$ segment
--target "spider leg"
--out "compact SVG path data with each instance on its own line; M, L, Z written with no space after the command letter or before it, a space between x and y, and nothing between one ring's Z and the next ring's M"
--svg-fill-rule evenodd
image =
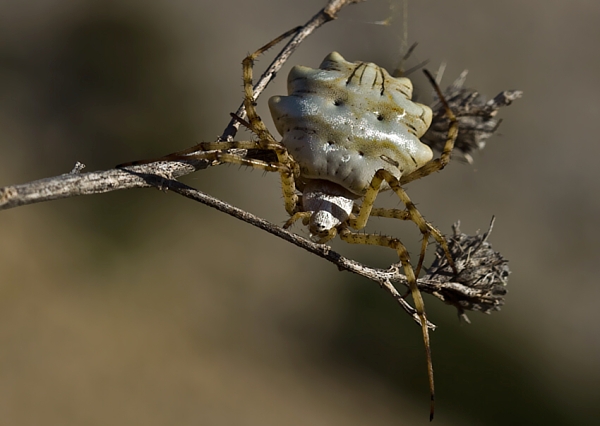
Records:
M403 220L410 220L410 213L406 210L395 209L379 208L372 208L371 213L370 211L370 216L389 218ZM360 206L355 205L353 209L353 213L358 214L360 210Z
M370 216L389 218L397 219L402 220L411 220L411 213L407 210L393 209L377 208L373 208L370 213ZM424 255L420 255L419 261L415 270L415 275L418 277L420 273L424 259ZM428 235L427 238L424 234L422 242L421 254L425 254L428 242ZM434 227L428 221L428 227Z
M231 142L207 142L197 145L195 149L197 151L201 149L206 151L199 153L197 152L190 155L172 155L164 158L169 161L175 161L183 159L191 159L193 158L204 159L218 163L224 163L237 164L246 166L270 172L290 173L289 165L276 162L269 162L253 158L249 158L231 151L234 149L263 149L254 141L233 141Z
M146 164L159 161L171 161L197 159L204 159L212 161L229 162L256 167L252 164L262 163L260 160L248 159L249 161L245 162L241 161L244 157L238 156L234 153L228 153L225 151L236 149L257 149L274 150L280 148L280 145L276 143L269 143L261 145L256 141L220 141L218 142L202 142L188 149L154 159L141 160L137 161L120 164L116 168ZM240 160L228 161L227 158L234 158L231 156L237 156ZM265 169L261 164L257 168ZM268 164L262 161L263 165ZM278 171L278 168L273 171Z
M292 215L286 222L283 227L284 229L288 229L290 227L297 221L302 218L304 224L306 225L312 214L312 212L300 211Z
M450 108L438 85L435 80L427 70L424 71L434 88L445 109L445 113L450 123L444 148L439 158L432 160L417 170L401 178L400 183L403 184L425 177L444 168L449 163L453 148L458 135L459 125L456 117Z
M349 230L348 227L340 227L339 232L340 238L350 244L361 244L382 246L391 248L396 250L408 281L409 286L414 302L416 311L420 320L426 355L428 375L431 399L430 418L433 419L434 407L434 378L429 335L424 303L423 299L417 285L416 277L410 262L409 254L406 248L399 239L382 235L357 233Z
M376 209L377 215L381 217L397 218L403 220L410 220L418 226L423 236L422 244L419 259L416 270L417 277L420 272L430 236L432 236L442 248L455 273L457 273L455 266L446 241L441 232L430 223L425 220L397 179L388 171L382 169L376 172L366 193L358 215L348 223L355 229L362 229L366 224L368 219L372 214L373 208L373 204L380 190L382 182L386 181L391 188L398 196L406 207L406 210L399 210L393 209L389 211L385 209Z
M293 216L298 210L298 197L296 193L296 178L299 174L299 166L289 155L287 151L269 132L256 111L255 106L252 71L254 60L261 54L285 38L297 32L299 28L295 28L272 41L244 59L243 64L244 104L248 117L248 123L241 117L234 117L258 136L258 141L231 141L203 142L193 147L159 158L148 160L143 160L120 164L117 168L139 165L159 161L174 161L188 159L205 159L216 162L223 162L243 165L268 171L277 171L280 175L286 211ZM277 155L278 162L269 162L258 159L251 158L229 151L236 149L253 149L273 151Z
M243 165L263 170L284 173L291 173L290 164L286 164L278 162L268 162L257 159L247 157L231 152L232 149L256 149L275 150L281 147L278 143L267 143L261 144L257 141L226 141L221 142L202 142L196 146L196 150L202 150L207 151L204 155L198 154L201 158L205 158L219 162ZM193 158L195 155L191 155Z
M299 169L297 165L289 155L286 149L276 141L269 131L256 111L256 103L254 98L253 79L253 67L255 59L267 50L287 37L297 32L296 28L280 36L246 57L242 62L243 70L244 104L248 118L248 126L251 131L256 134L259 139L258 144L265 149L272 149L277 156L279 164L287 165L287 169L279 169L286 211L292 216L297 212L298 198L296 193L295 176L299 176Z

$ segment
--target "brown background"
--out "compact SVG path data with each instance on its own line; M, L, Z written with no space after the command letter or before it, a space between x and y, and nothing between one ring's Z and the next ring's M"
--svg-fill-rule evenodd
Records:
M256 229L180 197L147 189L46 203L0 212L0 425L303 425L426 424L428 408L425 363L419 330L387 295L369 283ZM426 217L446 232L457 218L467 233L486 228L492 214L498 216L491 243L509 259L512 270L506 307L490 316L471 314L472 325L459 324L452 309L427 297L430 318L440 327L432 336L438 390L437 425L590 424L600 416L600 357L598 261L598 160L600 3L593 1L412 1L409 5L409 38L420 43L410 64L429 59L430 70L447 61L446 85L464 68L470 69L468 83L490 97L504 89L524 89L525 97L501 113L506 122L472 166L455 161L446 171L410 185L408 191ZM215 140L241 101L241 61L245 54L312 16L325 1L260 0L250 1L137 1L12 0L0 2L0 186L68 172L77 160L92 170L109 168L120 162L168 153L203 140ZM316 66L326 54L335 49L351 60L368 60L390 68L396 64L402 31L397 2L371 1L347 9L340 19L311 36L290 62ZM275 222L285 221L277 176L226 165L191 175L186 182ZM334 248L376 266L390 264L394 256L385 249L348 247L336 242ZM413 247L419 236L413 225L380 220L372 222L369 229L400 236ZM258 104L266 117L266 96L284 92L284 78L278 78ZM415 84L426 94L430 92L420 72L414 74ZM381 204L397 206L397 200L384 193ZM394 15L391 27L371 24Z

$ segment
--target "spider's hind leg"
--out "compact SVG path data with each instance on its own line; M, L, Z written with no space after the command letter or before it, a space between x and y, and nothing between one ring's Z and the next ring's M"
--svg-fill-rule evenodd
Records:
M376 172L364 197L363 202L355 217L348 222L349 226L358 229L364 228L369 217L373 215L412 221L417 225L423 236L418 265L415 272L411 264L408 251L399 239L380 235L354 233L346 227L342 227L339 231L340 238L348 243L359 244L378 245L392 248L396 250L408 281L408 285L421 323L422 332L426 353L431 400L431 408L430 417L433 418L434 404L434 380L428 327L423 299L417 285L417 277L420 272L424 259L430 236L432 236L444 250L449 261L454 266L446 241L440 231L427 221L423 217L395 177L383 168ZM384 181L393 189L406 207L406 210L390 209L373 209L373 205Z
M429 334L425 310L424 301L418 288L415 274L411 264L409 254L406 248L399 239L382 235L358 233L350 231L347 227L341 227L338 232L341 239L352 244L358 244L375 245L392 248L396 250L405 273L415 306L416 311L420 321L426 354L427 366L431 399L431 408L430 417L433 417L434 405L434 379Z
M350 225L356 229L361 229L365 227L369 217L373 215L412 221L417 225L423 237L419 260L416 270L416 275L418 276L422 267L430 236L434 238L444 251L447 258L456 273L453 260L450 253L446 240L440 231L430 223L425 220L397 179L388 171L382 169L376 172L366 193L358 214L354 219L350 221ZM373 214L373 205L382 185L385 180L391 188L398 196L406 207L406 210L397 210L375 209L376 214Z

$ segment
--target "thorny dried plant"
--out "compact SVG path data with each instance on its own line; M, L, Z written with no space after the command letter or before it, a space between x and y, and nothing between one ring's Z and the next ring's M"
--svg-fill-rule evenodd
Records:
M479 311L487 314L499 310L504 303L504 297L507 291L506 286L510 272L507 260L502 257L500 253L493 250L488 240L493 227L494 219L493 217L489 227L485 233L473 236L466 235L460 231L460 222L453 224L453 235L447 238L449 250L459 274L455 275L445 255L444 251L438 248L435 254L435 259L428 269L424 278L433 282L444 280L451 281L461 287L456 289L449 286L441 286L437 289L431 289L430 293L434 295L443 301L456 307L460 316L468 322L470 322L464 311Z

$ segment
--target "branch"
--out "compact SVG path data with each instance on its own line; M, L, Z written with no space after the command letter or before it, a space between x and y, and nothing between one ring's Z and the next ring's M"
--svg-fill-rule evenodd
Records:
M171 170L172 161L138 165L136 169L145 169L146 173L117 169L87 173L78 173L82 166L79 162L72 172L61 175L24 184L0 188L0 210L37 202L82 195L97 194L121 189L153 187L174 192L209 206L268 232L333 263L340 269L355 273L378 283L418 322L419 318L414 310L392 284L399 283L409 288L406 277L394 266L386 270L370 267L342 256L325 245L318 244L184 184L172 178L181 170ZM450 250L459 272L458 276L454 276L442 250L438 246L437 259L424 277L417 281L421 291L431 294L456 307L465 319L464 310L477 310L487 313L502 307L508 270L507 263L497 252L493 252L487 240L491 229L482 236L471 237L461 233L455 224L455 236L448 241Z
M124 170L116 169L86 173L78 172L85 166L78 162L73 171L57 176L38 180L23 184L0 188L0 210L12 208L41 202L86 195L100 194L117 190L148 187L152 186L143 179L136 175ZM171 168L172 163L153 163L152 167L146 167L149 173L159 176L183 176L182 167ZM179 164L185 166L193 172L193 167L185 164Z
M79 162L70 173L22 184L0 188L0 210L46 201L82 195L90 195L131 188L154 187L174 192L219 210L279 237L333 263L339 268L362 276L376 282L383 288L419 323L419 317L393 285L399 283L408 287L407 279L394 264L386 270L369 267L342 256L324 245L320 245L181 183L177 179L182 176L219 163L191 157L180 158L176 161L159 160L122 169L82 173L83 165ZM464 310L476 310L488 313L502 307L508 270L507 263L498 253L493 251L487 240L491 228L481 236L470 236L460 233L457 223L454 228L454 236L447 241L459 274L454 276L439 246L436 260L425 276L417 281L420 290L433 295L457 308L460 315L465 318ZM459 136L457 143L458 150L466 156L473 148L482 149L482 141L491 136L499 124L494 118L498 109L521 95L520 91L504 92L489 102L484 103L475 91L461 88L464 78L451 86L446 93L451 106L458 117L461 124L470 123ZM290 41L277 56L254 87L257 98L281 67L304 39L320 26L336 17L342 8L360 0L332 0L306 24L298 29ZM444 144L446 135L442 130L447 121L444 115L434 106L434 123L426 141L434 148L440 143ZM230 140L236 135L239 120L231 120L220 140ZM199 151L195 146L177 154L192 154ZM235 114L242 118L245 113L242 105ZM257 154L251 150L245 153L250 158ZM434 324L428 323L429 328L434 328Z

